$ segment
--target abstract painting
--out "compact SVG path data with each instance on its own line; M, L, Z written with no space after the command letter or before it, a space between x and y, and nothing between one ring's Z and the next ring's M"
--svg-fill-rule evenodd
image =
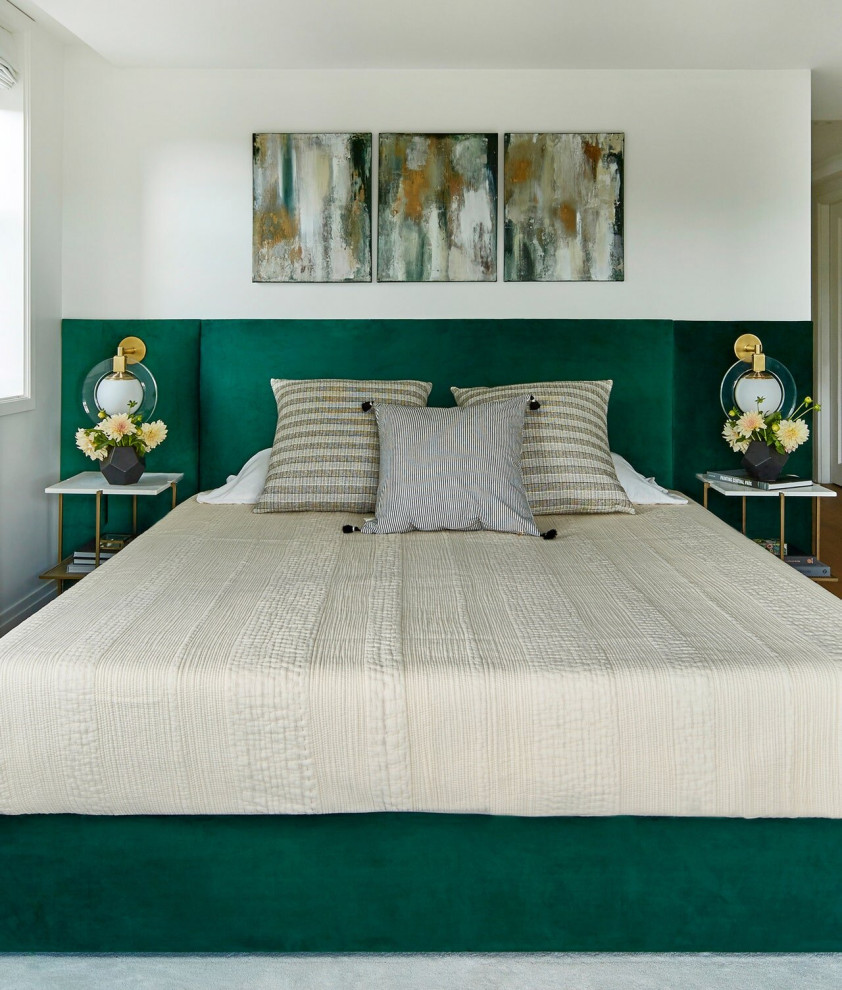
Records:
M262 133L253 135L253 282L362 282L371 281L371 171L372 135L364 133Z
M506 281L622 281L624 277L623 180L624 135L620 133L509 133L505 134L504 255L504 277Z
M378 280L386 282L445 281L496 281L498 134L380 134L379 151Z

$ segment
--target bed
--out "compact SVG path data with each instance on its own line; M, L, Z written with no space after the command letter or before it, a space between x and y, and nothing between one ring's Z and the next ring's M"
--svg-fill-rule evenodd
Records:
M416 533L377 537L344 534L342 513L253 513L249 505L202 505L190 499L72 591L0 641L0 717L5 739L0 767L0 812L7 814L323 814L355 812L437 812L528 816L659 815L770 817L842 817L842 603L696 505L639 506L636 515L546 516L541 525L559 531L554 541L496 533ZM809 613L809 630L791 619Z
M110 563L1 642L0 874L9 893L0 905L0 948L85 951L674 949L768 951L839 949L842 906L833 878L842 861L839 784L839 603L695 505L655 507L624 517L557 517L555 542L491 534L415 534L399 537L344 536L336 515L255 516L241 506L200 506L190 499ZM654 326L534 327L546 378L561 370L545 344L558 343L571 378L635 368L617 407L637 420L612 432L629 458L673 483L692 468L671 436L693 394L719 369L676 363L694 350L699 328ZM246 429L236 450L218 430L232 412L266 339L277 342L290 375L305 377L332 360L353 364L359 328L349 328L347 351L325 357L290 326L202 324L198 406L179 421L196 427L196 476L203 488L219 482L267 439ZM126 325L66 325L66 408L72 408L72 378L104 337L125 333ZM405 375L414 326L369 328L381 347L373 364ZM497 380L519 380L520 366L501 373L513 328L485 326L482 332ZM413 372L444 384L466 380L467 355L454 373ZM145 602L142 620L127 623L119 594ZM640 437L677 405L655 446ZM245 425L265 415L258 404L242 411ZM779 339L792 341L799 328L782 324ZM707 331L709 339L730 338L730 326ZM620 332L608 358L603 347L612 329Z

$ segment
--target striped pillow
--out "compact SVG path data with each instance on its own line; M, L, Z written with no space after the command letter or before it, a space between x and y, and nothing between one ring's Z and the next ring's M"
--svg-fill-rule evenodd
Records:
M459 407L532 392L542 407L527 417L524 426L522 457L524 485L534 515L635 512L617 477L610 452L607 433L607 409L613 381L608 380L532 383L497 387L451 388Z
M271 379L278 410L278 421L264 490L253 510L258 513L285 511L330 511L371 512L375 504L378 480L379 444L375 416L362 410L362 403L379 401L412 406L425 406L432 383L415 381L339 380L283 380Z
M539 535L524 491L520 456L524 417L530 396L525 394L503 401L488 402L468 409L448 408L414 408L379 403L374 407L380 438L380 481L377 494L376 518L363 525L362 532L372 534L400 533L415 530L484 530Z

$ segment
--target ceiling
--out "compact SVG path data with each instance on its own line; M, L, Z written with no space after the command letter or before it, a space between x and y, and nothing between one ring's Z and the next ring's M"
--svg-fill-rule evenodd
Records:
M505 68L762 69L813 69L813 119L842 119L842 2L838 0L420 0L123 0L14 0L37 19L42 11L107 59L119 66L241 68Z

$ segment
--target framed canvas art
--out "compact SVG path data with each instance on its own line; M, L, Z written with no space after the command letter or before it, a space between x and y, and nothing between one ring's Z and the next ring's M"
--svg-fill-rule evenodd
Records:
M371 282L371 173L372 135L368 133L259 133L253 135L253 227L252 278L256 282Z
M624 227L623 208L624 186L624 134L618 133L505 133L504 142L504 277L506 281L622 281L624 277Z
M405 134L389 133L379 135L378 282L495 281L497 276L497 134Z

